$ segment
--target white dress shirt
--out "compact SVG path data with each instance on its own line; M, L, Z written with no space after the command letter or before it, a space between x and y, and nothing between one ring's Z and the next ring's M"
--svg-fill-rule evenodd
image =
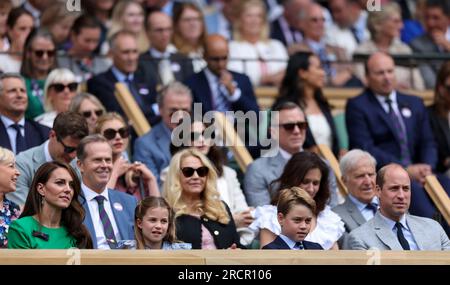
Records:
M416 242L415 241L413 234L410 230L407 224L405 215L403 215L399 222L401 223L402 227L402 231L405 238L408 242L410 247L410 250L420 250ZM397 229L395 225L397 221L394 221L388 218L381 214L381 211L380 213L380 217L387 223L389 228L391 228L393 233L394 233L395 237L397 237Z
M104 232L103 225L100 219L99 212L98 202L96 201L95 197L99 195L105 197L104 206L106 212L111 222L116 239L118 241L121 239L117 224L114 217L112 210L107 188L105 188L103 192L99 194L92 190L83 183L82 184L82 190L88 204L89 210L93 224L95 232L97 243L98 249L110 249L110 247L106 240Z
M9 126L16 124L15 123L15 122L8 118L4 116L0 116L0 118L7 132L11 146L11 149L14 154L18 154L16 152L16 140L17 132L14 128ZM20 131L23 137L25 138L25 118L23 118L17 123L21 126Z

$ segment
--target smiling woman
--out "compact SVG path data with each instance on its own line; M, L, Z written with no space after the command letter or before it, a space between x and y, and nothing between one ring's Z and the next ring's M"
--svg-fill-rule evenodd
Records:
M63 249L75 247L80 248L92 248L92 240L86 227L82 224L85 214L83 209L78 200L79 195L81 190L79 181L73 169L66 164L58 162L46 162L37 171L32 182L22 215L10 225L8 236L8 248L41 249Z

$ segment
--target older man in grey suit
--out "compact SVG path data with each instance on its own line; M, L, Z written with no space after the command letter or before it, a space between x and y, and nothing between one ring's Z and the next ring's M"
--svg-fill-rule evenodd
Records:
M369 249L390 250L450 250L450 242L444 230L436 221L426 218L410 215L407 212L409 208L411 197L411 182L408 174L399 164L389 164L379 170L376 181L378 182L376 187L380 205L380 210L376 214L374 218L350 233L348 243L350 249L361 249L365 250Z
M340 248L347 247L343 244L348 240L348 233L365 223L374 217L378 207L378 198L375 193L376 187L376 160L367 152L357 149L353 149L344 155L340 161L340 167L342 175L342 180L349 192L349 194L343 204L337 206L331 209L341 217L345 224L346 232L339 241Z
M7 194L7 198L19 205L24 205L36 170L44 163L55 160L66 163L70 163L76 156L76 149L81 139L88 135L89 131L85 118L79 114L74 112L64 112L57 115L54 122L53 129L50 131L48 140L40 145L22 152L17 157L16 162L20 175L17 181L16 191Z

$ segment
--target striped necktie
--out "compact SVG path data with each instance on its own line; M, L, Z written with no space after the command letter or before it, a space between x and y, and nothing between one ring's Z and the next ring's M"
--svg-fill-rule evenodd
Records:
M104 200L107 199L103 196L99 195L95 197L95 199L98 204L99 214L103 227L105 236L110 248L114 249L115 248L117 243L113 228L110 220L106 211L104 207Z
M398 136L400 147L400 159L401 163L403 166L407 166L411 164L410 152L408 147L406 130L403 127L401 123L401 119L398 114L394 111L392 104L393 103L391 99L390 98L386 98L386 100L385 100L389 107L389 116Z

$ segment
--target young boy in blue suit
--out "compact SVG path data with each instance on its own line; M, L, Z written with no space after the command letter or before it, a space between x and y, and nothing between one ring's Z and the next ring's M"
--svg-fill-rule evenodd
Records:
M277 236L275 240L263 247L262 249L281 249L304 250L322 250L323 248L320 244L304 240L310 231L312 218L316 206L315 202L306 191L298 187L293 187L291 188L281 190L277 206L277 215L278 221L281 227L281 234Z

